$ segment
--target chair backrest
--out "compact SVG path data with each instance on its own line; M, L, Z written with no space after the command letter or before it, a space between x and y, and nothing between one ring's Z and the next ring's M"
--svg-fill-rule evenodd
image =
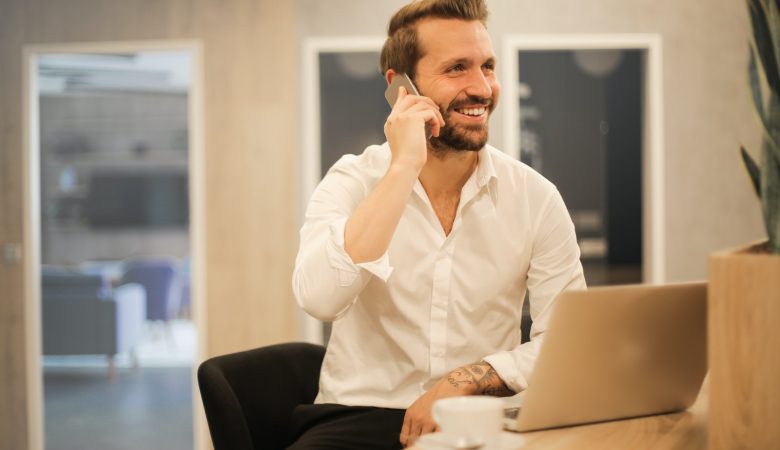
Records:
M203 362L198 369L198 381L212 440L215 450L285 449L290 443L289 428L290 417L296 405L312 403L318 391L320 369L325 351L323 346L305 343L286 343L215 357Z
M180 297L176 264L172 261L164 260L141 259L125 262L125 269L122 279L122 283L137 283L143 286L146 291L147 315L147 320L168 320L173 318L178 308Z

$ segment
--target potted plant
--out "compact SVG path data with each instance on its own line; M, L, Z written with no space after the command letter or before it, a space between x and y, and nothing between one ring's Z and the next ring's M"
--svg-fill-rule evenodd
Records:
M709 330L708 351L710 370L710 408L709 441L710 449L780 449L780 429L774 423L780 415L780 0L747 0L753 35L748 68L751 95L763 133L760 164L756 164L745 149L740 151L754 188L760 199L768 240L734 250L714 254L710 258L710 276L708 326ZM762 88L762 75L768 88L766 94Z

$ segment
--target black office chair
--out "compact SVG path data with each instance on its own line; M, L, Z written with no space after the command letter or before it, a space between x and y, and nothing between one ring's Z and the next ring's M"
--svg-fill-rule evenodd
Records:
M289 436L289 419L296 405L312 403L318 391L319 375L325 350L322 346L305 343L285 343L211 358L200 365L198 371L198 381L213 444L215 450L237 450L282 449L291 444Z

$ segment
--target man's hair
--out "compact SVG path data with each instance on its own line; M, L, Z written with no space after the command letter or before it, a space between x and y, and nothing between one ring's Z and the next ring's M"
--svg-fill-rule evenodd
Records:
M484 0L416 0L401 8L390 20L388 28L388 36L382 49L380 59L380 65L383 75L391 68L398 73L405 73L414 79L416 64L422 56L416 30L416 25L420 20L430 18L457 19L470 21L477 20L486 26L488 11Z

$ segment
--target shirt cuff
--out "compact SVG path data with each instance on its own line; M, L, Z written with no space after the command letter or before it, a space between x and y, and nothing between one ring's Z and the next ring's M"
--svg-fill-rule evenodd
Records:
M517 393L526 389L528 385L527 380L519 372L516 362L509 352L503 351L483 358L483 360L490 364L508 388Z
M342 218L331 224L329 228L330 232L330 238L328 242L327 249L330 265L339 273L339 283L342 287L352 285L360 274L360 269L363 269L376 276L386 282L393 270L389 263L389 257L387 251L376 260L363 263L355 264L347 253L344 247L344 232L347 218Z

